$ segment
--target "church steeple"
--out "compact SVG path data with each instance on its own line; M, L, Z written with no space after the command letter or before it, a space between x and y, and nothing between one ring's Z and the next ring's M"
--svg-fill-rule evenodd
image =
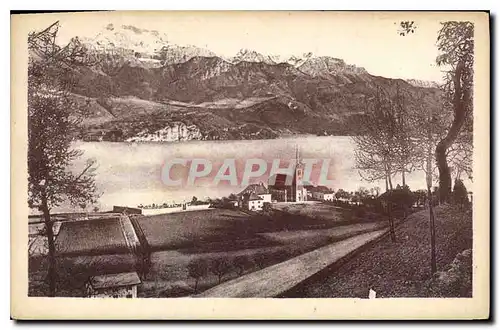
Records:
M296 166L297 166L302 163L300 159L300 152L298 144L296 144L295 148L296 154L296 158L295 156L296 162Z
M296 202L306 200L305 192L303 186L303 181L302 183L304 172L304 165L301 160L300 157L299 147L300 146L296 145L295 150L296 156L296 160L294 178L293 194Z

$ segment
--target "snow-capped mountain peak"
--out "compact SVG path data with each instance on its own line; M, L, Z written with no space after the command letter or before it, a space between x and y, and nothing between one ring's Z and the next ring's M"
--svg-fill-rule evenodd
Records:
M421 80L413 79L407 79L406 81L410 84L417 87L432 88L440 88L440 84L438 82L432 81Z
M363 73L364 69L345 64L343 60L327 57L316 57L310 52L299 55L286 56L278 55L265 55L254 50L244 48L239 50L233 57L222 57L207 49L191 45L178 45L170 42L167 34L154 30L140 28L130 25L117 26L113 24L108 24L94 38L82 38L82 41L99 50L122 56L132 62L145 64L149 66L160 66L187 62L194 57L219 57L232 64L237 64L243 62L253 62L273 65L287 63L304 72L315 75L336 72L345 70L356 73Z
M228 59L230 63L236 64L243 61L248 62L260 62L268 64L276 64L276 63L270 56L266 56L253 50L247 49L240 49L236 55L235 56Z
M93 38L82 38L82 41L95 47L100 50L118 52L123 55L131 55L143 60L154 59L163 64L172 64L185 62L196 56L204 56L209 57L216 56L216 54L206 49L190 45L177 45L169 42L166 34L153 30L143 29L130 25L117 26L109 24Z
M94 44L97 48L106 50L113 49L118 49L127 50L147 55L152 55L164 46L168 44L168 39L166 34L162 34L155 30L142 29L129 25L116 26L112 24L109 24L93 38L84 38L83 40L88 43Z

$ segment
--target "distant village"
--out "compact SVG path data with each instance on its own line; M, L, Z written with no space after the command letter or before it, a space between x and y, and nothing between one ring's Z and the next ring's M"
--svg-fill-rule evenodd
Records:
M239 208L251 211L261 211L266 207L267 203L272 203L283 202L287 203L306 202L311 200L320 201L325 201L344 200L346 196L337 194L337 199L333 190L325 186L316 186L311 183L302 181L304 170L304 165L297 156L293 177L289 178L289 174L277 174L270 177L267 185L263 182L251 184L237 194L231 194L227 197L221 199L200 201L194 196L190 202L176 203L170 203L143 205L141 204L136 207L145 215L158 214L164 210L169 213L173 208L177 211L192 209L200 209L212 207L226 207ZM120 212L124 211L119 207L115 207L114 212Z

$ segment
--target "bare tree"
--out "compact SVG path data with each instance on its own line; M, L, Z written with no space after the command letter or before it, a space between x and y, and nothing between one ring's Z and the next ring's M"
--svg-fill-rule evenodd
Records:
M72 86L71 71L74 67L89 65L93 60L87 56L86 48L75 38L62 48L55 43L60 23L56 22L43 31L30 33L28 43L30 53L28 71L28 165L29 179L28 202L30 207L40 210L43 216L48 243L48 253L49 265L48 272L50 296L54 296L56 288L56 266L53 224L50 213L52 208L66 201L74 205L92 204L96 202L97 194L93 173L95 162L89 161L82 171L76 174L68 170L73 161L83 155L80 151L72 148L73 141L78 131L78 127L85 110L78 107L69 97Z
M374 98L367 101L365 114L356 125L355 129L358 133L352 137L357 147L355 153L356 166L360 172L360 176L365 180L369 182L380 180L386 180L386 190L392 190L392 176L396 173L398 169L395 163L398 151L398 135L396 124L396 115L389 94L379 87Z
M432 200L432 194L431 190L433 181L434 164L433 159L433 152L440 137L443 131L443 124L438 115L440 114L431 107L428 108L426 113L422 107L413 113L413 125L414 137L418 146L415 153L416 157L416 166L426 173L427 197L429 211L431 246L431 270L433 274L437 270L436 259L436 251L435 246L436 242L435 231L435 221ZM424 95L420 94L419 99L421 100L420 104L423 105Z
M269 263L269 259L267 255L265 254L257 254L259 255L255 255L254 260L255 263L259 269L262 269L266 267Z
M218 284L220 284L223 276L231 271L232 267L228 260L224 259L225 258L221 258L219 259L215 259L211 262L210 266L210 270L213 274L217 276L218 280Z
M236 269L238 276L241 276L245 271L247 269L253 266L252 260L249 256L245 255L238 255L240 256L236 256L233 260L233 263Z
M209 268L209 267L208 263L204 260L198 259L193 259L188 265L188 269L190 277L194 278L195 282L194 291L197 292L198 285L199 281L200 278L208 274Z
M404 177L405 171L409 171L408 167L411 163L411 155L413 145L406 129L406 114L398 91L395 101L388 92L379 87L374 100L368 100L366 111L360 122L356 125L357 133L353 138L356 145L355 158L357 167L360 171L360 175L364 180L371 182L384 179L386 183L386 193L383 197L390 227L390 233L392 241L396 241L394 220L392 215L393 201L393 191L392 177L395 173L402 172Z
M399 81L396 85L396 94L394 100L394 110L395 116L397 141L396 144L396 149L395 166L401 174L402 181L402 186L406 187L406 173L412 172L415 168L415 150L417 146L414 138L413 137L413 126L411 120L411 114L414 110L414 105L412 102L412 95L401 87Z

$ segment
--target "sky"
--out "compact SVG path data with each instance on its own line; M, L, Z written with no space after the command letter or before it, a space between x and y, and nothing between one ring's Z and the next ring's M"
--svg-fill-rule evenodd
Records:
M42 17L38 22L41 28L59 18L61 24L60 40L68 40L71 36L93 37L108 24L112 22L115 26L132 25L142 29L156 30L167 35L170 42L178 44L190 44L208 49L222 56L233 56L242 48L251 49L264 54L289 56L312 52L317 56L329 56L344 59L346 63L364 67L370 74L393 78L414 79L442 82L441 69L434 63L438 52L435 42L441 21L448 20L445 12L432 15L423 13L391 13L307 12L181 12L102 13L60 14ZM400 36L398 32L400 20L414 20L417 27L414 34Z

